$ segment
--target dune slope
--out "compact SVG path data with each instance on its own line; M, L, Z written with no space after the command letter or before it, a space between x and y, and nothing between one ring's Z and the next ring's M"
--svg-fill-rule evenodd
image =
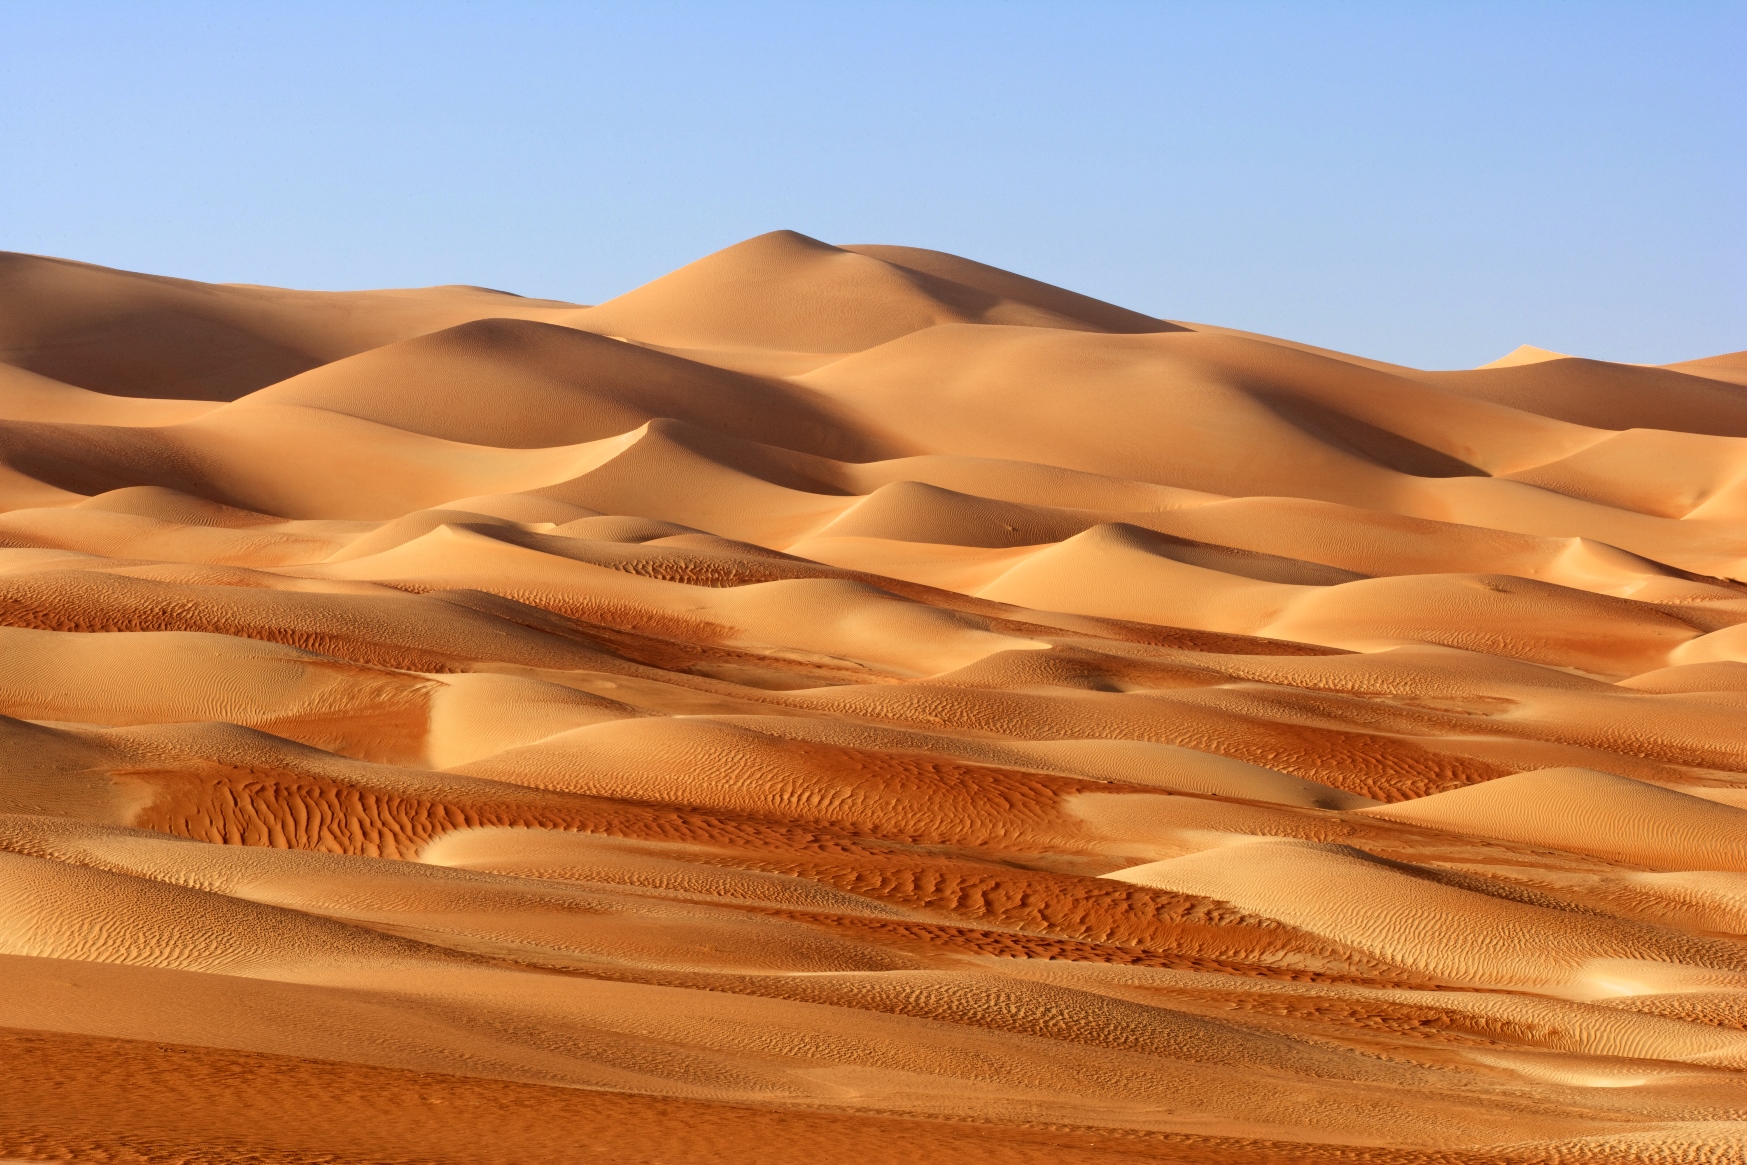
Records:
M462 287L329 294L191 283L18 254L0 260L0 1159L153 1162L1065 1162L1722 1162L1747 1160L1747 407L1740 353L1646 369L1524 348L1479 370L1427 372L1218 327L1166 321L942 252L771 234L742 243L591 307Z

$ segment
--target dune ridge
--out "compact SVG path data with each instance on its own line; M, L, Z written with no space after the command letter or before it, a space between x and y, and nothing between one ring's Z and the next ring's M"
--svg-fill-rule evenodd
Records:
M743 242L599 305L568 304L466 286L336 293L193 283L26 255L0 256L0 1035L0 1157L21 1160L377 1162L914 1160L1433 1163L1747 1161L1747 353L1642 368L1525 347L1473 371L1424 371L1226 328L1156 318L954 255L773 233Z

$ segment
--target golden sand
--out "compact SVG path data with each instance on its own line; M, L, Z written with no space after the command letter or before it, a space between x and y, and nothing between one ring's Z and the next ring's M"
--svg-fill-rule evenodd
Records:
M1747 353L1644 368L1524 348L1476 371L1425 372L1212 326L1162 321L946 254L893 246L834 247L785 231L739 244L596 307L455 287L336 294L199 284L20 255L0 257L0 1158L129 1162L1166 1162L1294 1163L1725 1162L1747 1160L1747 589Z

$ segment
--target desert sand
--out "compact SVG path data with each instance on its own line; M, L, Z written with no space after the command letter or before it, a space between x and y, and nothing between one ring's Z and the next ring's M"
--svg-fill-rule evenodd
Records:
M1226 328L1157 319L958 257L900 246L833 246L786 231L741 243L593 307L469 287L329 293L195 283L25 255L0 260L0 1159L135 1162L1247 1162L1405 1164L1747 1161L1747 582L1747 352L1646 368L1523 347L1475 370L1426 372Z

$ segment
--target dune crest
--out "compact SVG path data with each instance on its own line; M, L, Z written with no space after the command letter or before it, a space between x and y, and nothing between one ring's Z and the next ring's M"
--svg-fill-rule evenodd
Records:
M332 294L192 283L35 256L0 256L0 1020L10 1073L0 1093L0 1157L11 1160L443 1162L1192 1161L1368 1164L1739 1161L1747 1070L1747 361L1737 352L1650 369L1524 347L1477 370L1428 372L1209 325L1170 322L937 250L828 243L783 230L743 242L593 307L461 286Z
M1479 367L1483 369L1514 367L1539 363L1551 360L1572 358L1566 354L1526 344L1523 344L1505 355Z

